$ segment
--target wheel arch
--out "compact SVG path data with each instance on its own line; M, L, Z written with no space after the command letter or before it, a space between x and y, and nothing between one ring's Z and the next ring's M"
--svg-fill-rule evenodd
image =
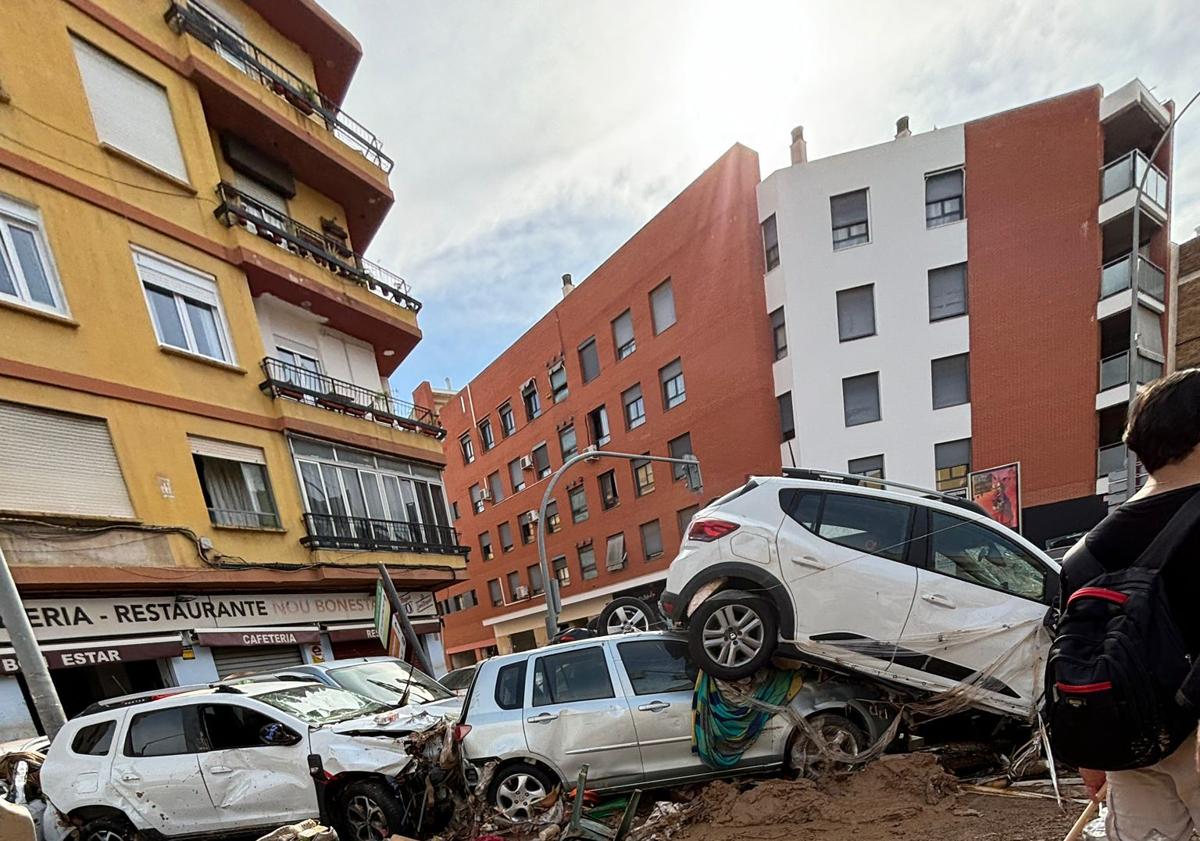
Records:
M561 770L551 761L541 756L532 754L522 754L509 756L499 761L493 775L493 781L497 779L503 771L515 765L526 764L537 767L545 771L551 776L558 781L559 785L565 787L569 784Z
M769 570L749 563L723 562L708 567L691 579L680 594L680 603L684 606L682 615L685 619L687 607L696 592L704 585L721 578L727 579L718 591L741 589L764 595L776 608L780 636L786 639L794 639L795 625L794 606L785 585Z
M72 809L67 815L67 819L83 824L101 818L115 818L129 822L131 826L135 826L128 815L118 808L106 805L89 805Z

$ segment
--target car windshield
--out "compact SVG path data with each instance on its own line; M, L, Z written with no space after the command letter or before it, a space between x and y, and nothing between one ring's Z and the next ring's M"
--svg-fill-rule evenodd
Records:
M447 688L453 690L466 689L470 684L475 672L475 667L459 669L450 672L441 679L440 683Z
M431 678L400 661L384 660L363 663L330 670L329 675L338 685L389 707L396 707L411 703L422 704L452 698L453 694Z
M375 714L389 709L387 705L347 690L316 684L305 684L253 696L259 700L296 717L311 725L317 726L334 723L353 718Z

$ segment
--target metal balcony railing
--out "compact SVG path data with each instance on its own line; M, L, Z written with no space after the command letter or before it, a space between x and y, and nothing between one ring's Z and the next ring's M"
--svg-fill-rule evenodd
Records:
M1127 254L1102 266L1100 299L1104 299L1120 292L1130 289L1132 260L1131 255ZM1147 258L1138 256L1138 290L1160 302L1165 301L1165 272Z
M239 509L232 509L208 507L211 522L216 525L242 528L279 529L280 525L279 516L274 512L264 512Z
M411 296L408 282L350 249L344 242L337 238L308 227L257 200L224 181L217 185L219 204L213 215L228 227L241 226L285 250L309 260L334 274L368 289L379 297L418 313L422 303Z
M1148 171L1143 192L1147 199L1165 210L1167 203L1167 176L1159 169L1139 150L1135 149L1115 161L1103 167L1101 171L1101 202L1106 201L1126 191L1136 189L1144 174Z
M1098 448L1097 455L1097 478L1102 478L1114 473L1124 473L1126 469L1127 450L1123 443L1120 442Z
M1126 384L1129 380L1129 351L1123 351L1100 360L1100 391ZM1138 385L1146 384L1162 376L1163 370L1163 362L1144 356L1139 353L1136 358L1137 362Z
M339 140L362 154L385 173L390 173L394 163L382 150L382 145L378 137L344 112L338 105L230 26L195 0L173 0L163 18L177 34L187 33L214 50L233 66L286 100L307 117L324 126Z
M260 363L266 379L260 385L260 389L274 397L285 397L339 413L362 418L396 428L403 428L442 440L447 435L437 415L428 409L395 398L387 394L334 378L275 358L267 357Z
M457 531L451 527L413 522L394 521L342 515L305 513L304 518L307 536L300 540L308 548L323 548L432 553L466 555L469 547L459 545Z

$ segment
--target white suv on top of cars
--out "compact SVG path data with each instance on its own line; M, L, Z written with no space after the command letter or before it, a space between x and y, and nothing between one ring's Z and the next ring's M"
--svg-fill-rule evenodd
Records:
M707 673L729 680L751 675L781 649L920 690L944 691L971 677L977 685L976 706L1025 719L1032 716L1049 640L1041 622L1057 594L1059 565L1024 538L987 517L977 505L945 494L861 476L790 469L781 477L757 477L696 513L669 571L661 606L671 623L687 627L691 656Z

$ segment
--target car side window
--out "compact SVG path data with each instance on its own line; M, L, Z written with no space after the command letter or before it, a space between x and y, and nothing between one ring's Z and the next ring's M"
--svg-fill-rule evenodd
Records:
M842 546L895 561L903 561L907 552L912 518L912 506L868 497L849 494L829 493L825 497L820 516L817 534L826 540Z
M154 757L193 753L185 725L185 718L191 718L191 709L186 707L173 707L137 714L132 718L124 750L125 755L136 757Z
M784 512L792 519L808 530L815 531L815 526L820 507L821 494L794 489L785 489L780 492L780 505Z
M505 710L521 709L523 705L523 699L526 671L526 660L509 664L500 668L497 674L495 694L495 700L498 707Z
M535 666L533 692L533 707L615 697L607 664L602 647L592 646L538 658Z
M299 737L283 724L256 710L234 704L206 704L198 708L207 750L223 750L260 747L271 745L279 746L299 741ZM270 736L272 740L264 741L264 734ZM273 729L264 731L264 727Z
M110 749L116 729L116 722L111 720L88 725L78 731L71 743L71 750L78 755L102 756L107 755Z
M687 657L687 643L679 640L662 640L656 639L619 643L617 649L623 665L633 687L634 695L645 695L693 690L699 668Z
M931 512L931 542L933 571L986 587L998 590L1036 601L1042 601L1045 590L1046 569L1015 543L992 529L963 519L939 512Z

